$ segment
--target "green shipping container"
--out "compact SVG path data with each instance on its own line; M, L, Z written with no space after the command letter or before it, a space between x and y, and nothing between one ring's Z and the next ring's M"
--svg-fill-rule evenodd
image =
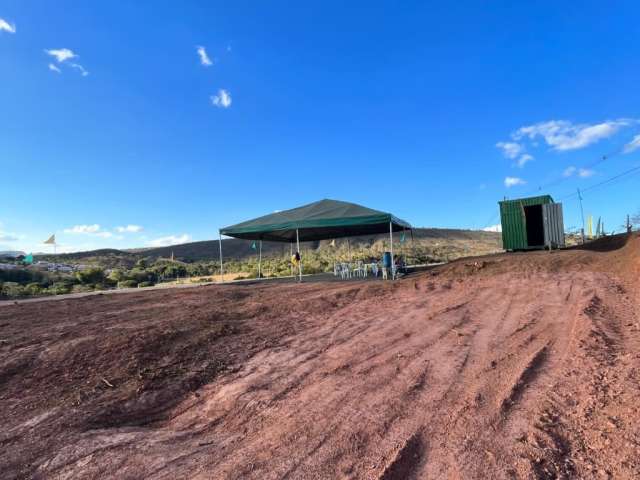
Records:
M502 230L503 248L509 251L546 248L545 246L556 248L564 246L564 233L562 209L562 205L554 203L552 197L548 195L518 199L499 201L500 209Z

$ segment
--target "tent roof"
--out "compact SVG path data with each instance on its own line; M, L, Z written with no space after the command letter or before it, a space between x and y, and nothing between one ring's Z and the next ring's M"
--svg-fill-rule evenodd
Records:
M246 239L288 242L296 240L296 229L299 229L300 241L309 241L359 235L383 233L388 232L390 222L394 231L412 229L410 224L397 218L391 214L367 208L356 204L328 199L320 201L292 209L271 214L221 229L220 233L227 236Z

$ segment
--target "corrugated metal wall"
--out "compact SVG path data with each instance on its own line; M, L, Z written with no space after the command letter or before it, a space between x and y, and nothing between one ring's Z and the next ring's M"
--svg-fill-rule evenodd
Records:
M553 204L553 199L548 195L532 197L499 202L500 207L502 231L503 247L506 250L522 250L530 248L527 241L527 237L526 220L524 210L525 206Z
M553 248L564 247L565 245L564 227L563 220L563 211L561 203L543 204L543 214L545 241L545 245Z

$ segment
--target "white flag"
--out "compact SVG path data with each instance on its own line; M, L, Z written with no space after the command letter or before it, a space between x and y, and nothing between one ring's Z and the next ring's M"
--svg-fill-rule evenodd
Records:
M51 244L55 245L56 243L55 238L55 234L53 234L43 243L46 244Z

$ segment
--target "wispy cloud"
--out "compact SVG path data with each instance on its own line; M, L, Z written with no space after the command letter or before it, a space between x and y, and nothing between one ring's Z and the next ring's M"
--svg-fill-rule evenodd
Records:
M70 66L80 71L81 75L85 77L89 75L89 73L82 65L75 63L71 63Z
M582 178L588 178L594 175L595 175L596 172L593 170L592 169L580 168L578 171L578 176Z
M495 224L497 225L493 225L483 228L483 231L492 232L502 232L502 228L501 224Z
M232 103L232 98L230 94L227 90L220 89L217 95L210 97L212 104L217 107L221 108L225 108L225 109L230 107Z
M70 228L64 229L64 233L71 234L78 234L95 236L103 238L110 238L114 235L111 232L102 230L99 224L94 224L90 225L76 225Z
M45 53L56 59L59 64L65 64L74 69L78 70L83 77L89 76L89 72L80 64L76 62L65 63L69 60L74 59L79 57L71 50L67 48L62 48L60 49L53 49L45 50ZM49 65L49 69L57 73L61 73L61 69L51 62Z
M89 234L98 232L100 229L100 224L94 224L92 225L76 225L70 228L64 230L65 233L80 234Z
M559 151L565 151L581 149L610 137L617 133L620 129L637 123L636 119L617 119L595 124L573 124L572 122L564 120L554 120L538 123L520 128L511 135L516 142L526 138L534 140L540 137L554 150Z
M196 49L198 55L200 60L201 65L208 67L213 65L212 61L209 57L204 46L197 46Z
M1 18L0 19L0 31L5 31L12 34L16 33L16 29L15 24L11 24L7 21Z
M509 159L516 160L515 166L522 168L530 161L535 158L531 155L525 152L525 147L521 143L515 142L498 142L496 145L497 148L501 150L504 156Z
M533 160L535 158L531 155L526 153L522 155L517 159L516 164L519 168L524 168L525 164Z
M625 145L623 151L625 154L630 153L640 148L640 134L635 136L632 140L632 141Z
M20 239L16 236L12 234L5 232L0 231L0 241L9 242L14 242L19 240Z
M116 231L120 233L135 233L140 232L144 230L142 226L136 225L128 225L124 226L119 226L115 228Z
M512 142L497 142L496 147L502 150L505 157L511 159L515 159L523 150L523 146L518 143Z
M581 178L588 178L596 174L594 170L586 168L578 168L574 166L568 166L564 171L562 176L567 177L577 176Z
M47 54L53 57L60 63L62 63L66 61L73 58L77 58L77 56L72 50L65 48L60 49L54 49L44 50Z
M153 247L158 247L175 245L180 244L187 243L191 241L191 235L185 234L181 235L172 235L155 239L148 242L147 241L147 245Z
M510 188L514 186L522 185L526 184L526 181L518 177L509 177L509 176L504 179L504 183L505 187Z

